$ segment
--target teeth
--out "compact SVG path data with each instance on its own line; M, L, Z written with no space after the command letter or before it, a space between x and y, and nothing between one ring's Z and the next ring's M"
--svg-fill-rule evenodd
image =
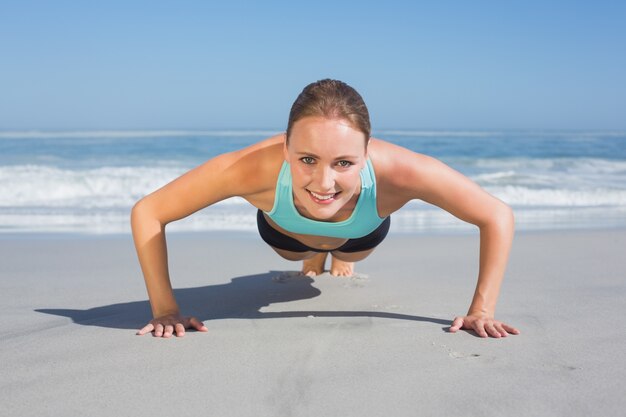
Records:
M320 200L327 200L333 198L335 194L327 195L325 196L317 194L311 191L309 192L316 198Z

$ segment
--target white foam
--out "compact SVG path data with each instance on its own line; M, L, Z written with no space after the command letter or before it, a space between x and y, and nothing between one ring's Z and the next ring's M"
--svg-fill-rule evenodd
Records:
M501 171L514 170L522 170L530 172L561 172L573 174L580 173L618 173L626 175L626 161L622 160L611 160L595 158L497 158L491 159L475 158L458 158L450 160L452 164L457 164L461 166L466 166L489 170L497 170Z
M466 166L466 171L480 171L470 177L480 185L485 187L496 186L523 186L531 188L544 188L558 190L580 190L601 188L610 190L626 190L626 161L585 158L572 158L570 159L517 159L477 160L472 166L469 162ZM463 165L462 162L456 161L459 166Z
M45 210L9 211L0 209L0 233L5 232L74 232L104 234L130 233L130 208L106 211L98 210L69 211L65 210ZM209 231L225 230L238 231L256 231L256 210L250 206L235 210L216 205L186 218L172 223L167 226L168 232Z
M0 166L0 231L90 231L98 233L117 233L129 231L128 219L132 205L141 198L173 180L189 169L172 163L168 165L131 167L107 167L84 169L69 169L40 165ZM512 206L523 230L525 224L544 225L549 228L551 224L616 222L626 224L626 161L582 160L520 160L510 161L492 161L488 168L483 165L473 179L489 192ZM231 198L169 226L170 230L255 230L255 210L244 198ZM394 216L394 229L407 231L424 230L468 230L472 228L442 210L432 208L424 203L415 201L408 204Z
M17 166L0 166L0 207L68 207L78 209L105 208L130 208L136 201L173 180L185 172L186 168L176 167L108 167L79 170L70 170L53 167L36 165L21 165ZM226 204L243 204L240 199L229 199Z
M615 207L622 206L626 206L626 190L605 189L601 188L581 190L577 189L533 189L525 187L515 186L506 186L502 187L486 187L486 190L503 201L510 205L521 208L526 207L591 207L610 206Z
M626 207L585 207L573 209L569 207L565 208L554 207L539 209L514 209L515 219L515 227L517 231L544 230L556 230L590 228L626 227ZM415 209L421 203L413 202L413 209L408 209L408 205L392 215L391 232L398 233L433 232L477 232L477 227L462 221L445 211L421 204L423 207Z

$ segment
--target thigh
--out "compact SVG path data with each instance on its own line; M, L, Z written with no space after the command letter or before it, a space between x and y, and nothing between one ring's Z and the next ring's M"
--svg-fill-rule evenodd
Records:
M293 261L297 261L309 259L320 253L318 252L312 251L300 252L296 252L283 249L277 248L271 245L269 246L278 254L285 259Z
M374 248L366 250L357 252L343 252L336 250L331 252L332 256L342 261L347 262L356 262L364 259L372 253L376 249Z

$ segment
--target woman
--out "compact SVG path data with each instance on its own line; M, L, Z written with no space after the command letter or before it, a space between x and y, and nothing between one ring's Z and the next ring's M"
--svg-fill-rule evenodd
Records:
M164 230L166 225L222 200L236 196L242 197L258 209L257 220L261 237L281 256L289 260L302 261L302 273L312 276L322 273L329 252L331 256L330 273L336 276L348 276L353 273L354 263L367 257L385 237L389 228L390 215L412 199L419 199L438 206L459 218L480 227L480 267L477 288L467 315L454 318L450 331L473 329L482 337L500 337L520 333L515 328L494 319L495 307L513 236L514 223L511 209L465 177L435 159L371 137L368 111L360 95L344 82L326 79L307 85L291 108L286 134L280 134L243 149L215 157L139 201L132 209L131 220L134 240L147 288L154 318L138 334L152 333L158 337L183 336L186 328L208 331L197 318L181 316L170 283Z

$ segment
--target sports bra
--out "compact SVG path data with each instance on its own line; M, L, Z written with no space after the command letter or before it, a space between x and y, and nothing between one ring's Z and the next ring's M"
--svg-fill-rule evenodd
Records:
M385 219L378 216L376 201L376 180L374 170L369 157L364 167L360 172L361 182L361 191L354 209L350 217L344 221L332 222L318 221L304 217L298 212L294 204L291 173L289 163L284 160L277 181L274 205L271 211L266 213L272 220L282 228L292 233L350 239L363 237L375 230Z

